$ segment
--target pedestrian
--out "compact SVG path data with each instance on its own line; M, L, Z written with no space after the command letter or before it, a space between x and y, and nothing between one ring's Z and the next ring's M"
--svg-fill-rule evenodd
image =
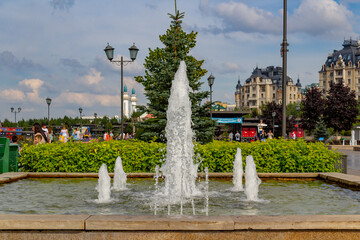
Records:
M235 135L235 140L239 142L240 140L240 133L237 131Z
M17 144L18 146L18 151L20 157L20 152L22 148L18 141L18 137L15 135L13 135L11 139L11 140L13 144Z
M233 140L233 136L234 138L233 132L230 132L229 137L230 142L234 141Z
M42 128L43 132L45 133L47 138L49 139L49 132L45 123L44 125L43 123Z
M292 133L292 137L294 141L296 138L296 134L294 130Z
M270 129L267 135L268 137L268 139L273 139L274 135Z
M113 132L111 131L110 130L109 139L112 140L113 140L114 136Z
M61 133L60 131L59 141L65 143L68 141L69 136L68 131L65 125L63 125L62 128Z
M53 132L52 128L49 128L48 131L48 135L49 143L53 142Z
M46 135L42 129L39 123L35 123L33 126L34 136L34 145L40 144L48 142L47 136Z
M262 122L264 121L261 119L259 124L257 125L258 129L258 134L260 139L262 139L263 136L263 140L265 138L264 135L264 128L268 125Z

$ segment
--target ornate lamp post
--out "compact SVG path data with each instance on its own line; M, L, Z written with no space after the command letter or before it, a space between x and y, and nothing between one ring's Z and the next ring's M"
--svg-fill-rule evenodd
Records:
M210 88L210 117L212 120L212 86L214 83L215 78L212 74L208 77L207 81L208 79L208 84Z
M275 123L274 119L276 115L276 114L275 110L273 113L272 111L273 122L273 133L275 137L274 130L275 125L274 122Z
M82 115L83 109L81 107L78 109L80 114L80 119L82 119Z
M52 99L48 97L46 98L46 102L48 106L48 125L50 125L50 106Z
M137 54L139 50L134 43L129 49L131 61L129 60L124 60L122 55L120 60L113 60L114 54L114 48L109 45L109 42L104 50L109 61L113 63L119 63L121 67L121 140L123 137L124 128L123 117L124 119L123 111L124 105L123 107L124 101L123 96L124 92L123 81L123 69L124 63L126 63L133 62L136 58Z
M299 124L298 120L298 116L296 119L297 124L296 122L296 130L297 128L296 134L297 139L299 134L298 129ZM300 109L300 105L298 104L297 103L296 108L296 109L298 113Z
M18 107L17 111L13 108L15 107L11 107L10 111L11 109L11 113L12 111L15 115L15 124L17 124L16 118L16 114L19 113L20 113L21 109L22 108Z

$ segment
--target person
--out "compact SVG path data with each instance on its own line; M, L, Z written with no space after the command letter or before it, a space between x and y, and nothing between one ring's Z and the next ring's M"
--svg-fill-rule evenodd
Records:
M43 124L42 127L43 132L45 133L47 138L49 139L49 132L46 126L46 124Z
M53 132L52 128L47 129L49 130L48 136L49 142L49 143L53 142Z
M261 139L259 140L265 142L266 141L265 138L265 131L262 131L259 137Z
M296 138L296 134L294 130L292 133L292 137L294 141Z
M234 141L233 140L233 136L234 138L233 132L230 132L229 137L230 142Z
M113 132L111 131L110 130L109 139L112 140L113 140L114 136Z
M268 139L273 139L274 135L270 129L267 135L268 137Z
M65 125L63 125L62 128L61 133L60 131L59 141L65 143L68 141L69 133L68 135L68 130L67 130Z
M237 131L235 135L235 140L239 142L240 140L240 133Z
M262 122L264 121L261 119L259 124L257 125L258 129L258 133L259 137L261 140L264 139L264 127L265 127L268 125Z
M21 146L18 141L18 137L15 135L13 135L11 139L11 140L13 144L17 144L18 146L18 151L20 157L20 152L22 148L21 147Z
M33 126L34 136L34 145L40 144L48 142L47 136L46 135L42 129L39 123L35 123Z

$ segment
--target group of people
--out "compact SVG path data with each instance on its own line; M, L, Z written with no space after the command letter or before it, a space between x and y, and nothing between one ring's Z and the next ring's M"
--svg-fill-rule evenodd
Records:
M125 140L134 139L134 135L136 134L133 133L131 134L127 133L123 133L123 136L121 136L121 132L117 137L114 137L114 135L112 131L108 132L110 133L106 132L104 133L103 138L104 141L114 140L115 139L119 140L123 139Z

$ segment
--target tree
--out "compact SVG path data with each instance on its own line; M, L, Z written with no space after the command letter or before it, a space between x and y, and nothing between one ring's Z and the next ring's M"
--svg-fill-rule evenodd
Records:
M323 119L320 119L317 123L314 131L314 135L316 139L320 139L318 138L323 137L325 139L327 139L330 135L330 133L326 126L325 121L324 123Z
M317 123L321 118L324 112L325 106L325 99L324 99L322 94L318 88L314 87L311 87L307 92L305 96L305 98L302 102L302 124L303 128L311 132L316 128Z
M183 31L181 25L184 14L176 11L175 15L168 14L172 20L170 27L165 34L160 36L160 40L165 46L162 48L149 49L149 56L146 57L144 66L145 68L145 76L141 76L135 77L135 80L143 85L145 90L145 94L149 102L148 106L139 106L140 111L148 112L154 117L143 122L135 123L141 134L137 133L137 137L143 140L149 141L155 137L160 141L164 141L166 121L166 113L172 80L179 66L181 60L184 60L187 66L187 74L190 86L192 90L189 95L192 103L192 115L193 127L198 141L204 143L212 141L215 128L215 121L210 120L208 110L210 106L209 103L201 105L202 100L209 96L209 91L200 91L200 88L203 83L199 80L208 72L202 68L204 60L199 61L189 54L190 50L195 47L197 33L192 32L188 34Z
M358 114L358 110L357 105L356 96L354 91L351 91L349 87L343 85L342 81L337 82L336 84L332 83L330 85L330 90L328 91L328 95L326 99L326 105L324 113L324 121L328 127L332 127L337 134L341 130L350 130L352 126L356 121L356 118Z

